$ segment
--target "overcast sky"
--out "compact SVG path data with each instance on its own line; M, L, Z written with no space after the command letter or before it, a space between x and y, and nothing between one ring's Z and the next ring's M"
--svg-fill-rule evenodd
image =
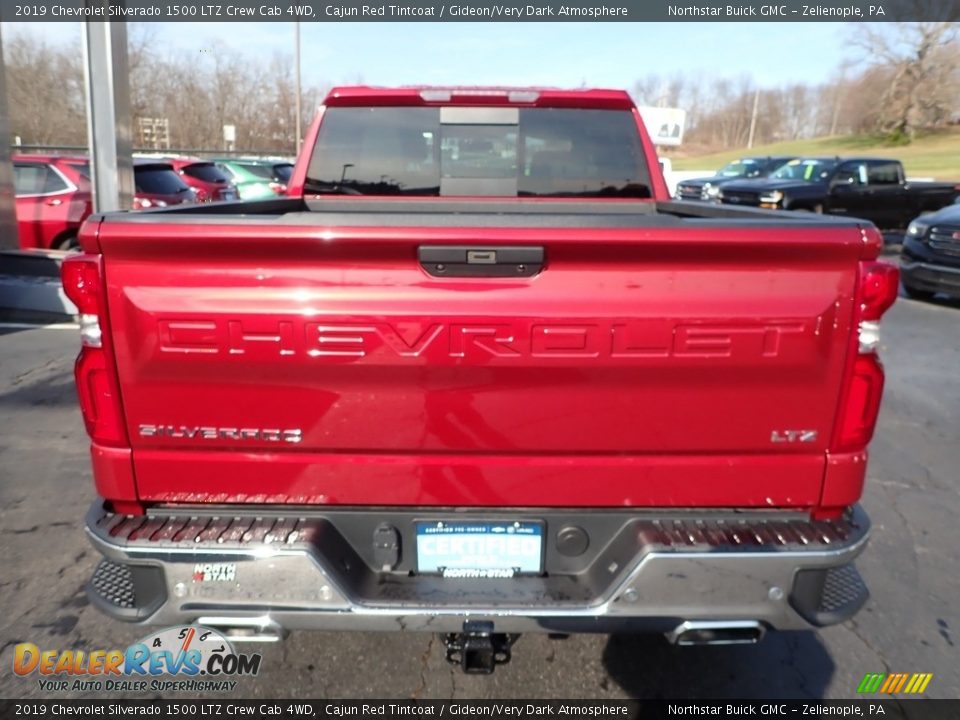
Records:
M764 87L777 87L793 81L825 82L844 59L851 28L837 23L506 23L305 23L301 25L304 85L364 82L372 84L498 84L572 86L582 85L631 88L635 80L649 73L736 77L747 73ZM218 43L245 55L253 63L268 60L276 52L293 53L293 23L233 23L152 23L154 40L174 52L194 53ZM14 33L28 33L52 43L76 42L80 33L79 23L3 23L4 38Z

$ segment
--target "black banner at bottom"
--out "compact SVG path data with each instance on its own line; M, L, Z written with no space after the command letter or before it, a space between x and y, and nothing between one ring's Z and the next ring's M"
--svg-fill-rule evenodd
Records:
M592 720L603 718L682 718L705 717L770 718L883 718L887 720L943 720L960 718L960 700L928 700L869 699L812 701L662 700L625 701L555 700L467 700L433 701L377 700L241 700L212 697L204 700L173 701L165 700L0 700L0 719L25 718L108 718L141 717L184 720L215 720L220 718L335 719L448 718L452 720L474 720L478 718L581 718Z

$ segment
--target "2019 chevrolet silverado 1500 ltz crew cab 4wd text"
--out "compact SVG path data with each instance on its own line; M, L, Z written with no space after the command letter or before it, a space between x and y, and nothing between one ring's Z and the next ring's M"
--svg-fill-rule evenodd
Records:
M852 563L867 541L870 523L858 504L884 377L876 352L880 318L897 296L897 268L877 261L882 238L867 222L668 200L654 149L626 92L602 91L349 88L333 89L308 135L285 198L92 216L80 236L85 252L63 263L64 287L81 312L82 348L75 370L99 498L86 517L89 537L104 557L91 586L92 601L117 619L154 624L196 621L238 638L304 628L445 632L450 657L475 672L506 659L515 633L657 631L682 644L755 641L768 629L822 626L851 616L867 596Z

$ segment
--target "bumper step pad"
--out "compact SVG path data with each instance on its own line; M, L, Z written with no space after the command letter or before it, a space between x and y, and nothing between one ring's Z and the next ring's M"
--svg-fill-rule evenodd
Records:
M106 602L118 608L131 609L135 608L135 588L130 566L103 559L98 565L90 582L91 589Z
M822 570L805 570L798 572L791 599L791 604L797 612L812 624L819 627L834 624L852 616L863 606L869 597L869 592L856 567L853 563Z
M133 621L145 619L155 612L167 599L164 574L160 567L115 562L104 558L97 567L86 587L87 595L92 603L111 616L122 620Z

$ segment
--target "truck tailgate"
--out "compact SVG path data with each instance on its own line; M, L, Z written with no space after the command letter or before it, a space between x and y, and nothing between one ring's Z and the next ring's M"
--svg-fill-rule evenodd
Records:
M689 222L661 228L322 227L247 218L242 222L161 222L107 218L100 226L111 328L138 492L144 501L323 503L360 505L679 506L797 507L818 503L847 350L861 236L852 226ZM432 277L418 263L417 249L426 245L544 247L546 264L535 277Z

